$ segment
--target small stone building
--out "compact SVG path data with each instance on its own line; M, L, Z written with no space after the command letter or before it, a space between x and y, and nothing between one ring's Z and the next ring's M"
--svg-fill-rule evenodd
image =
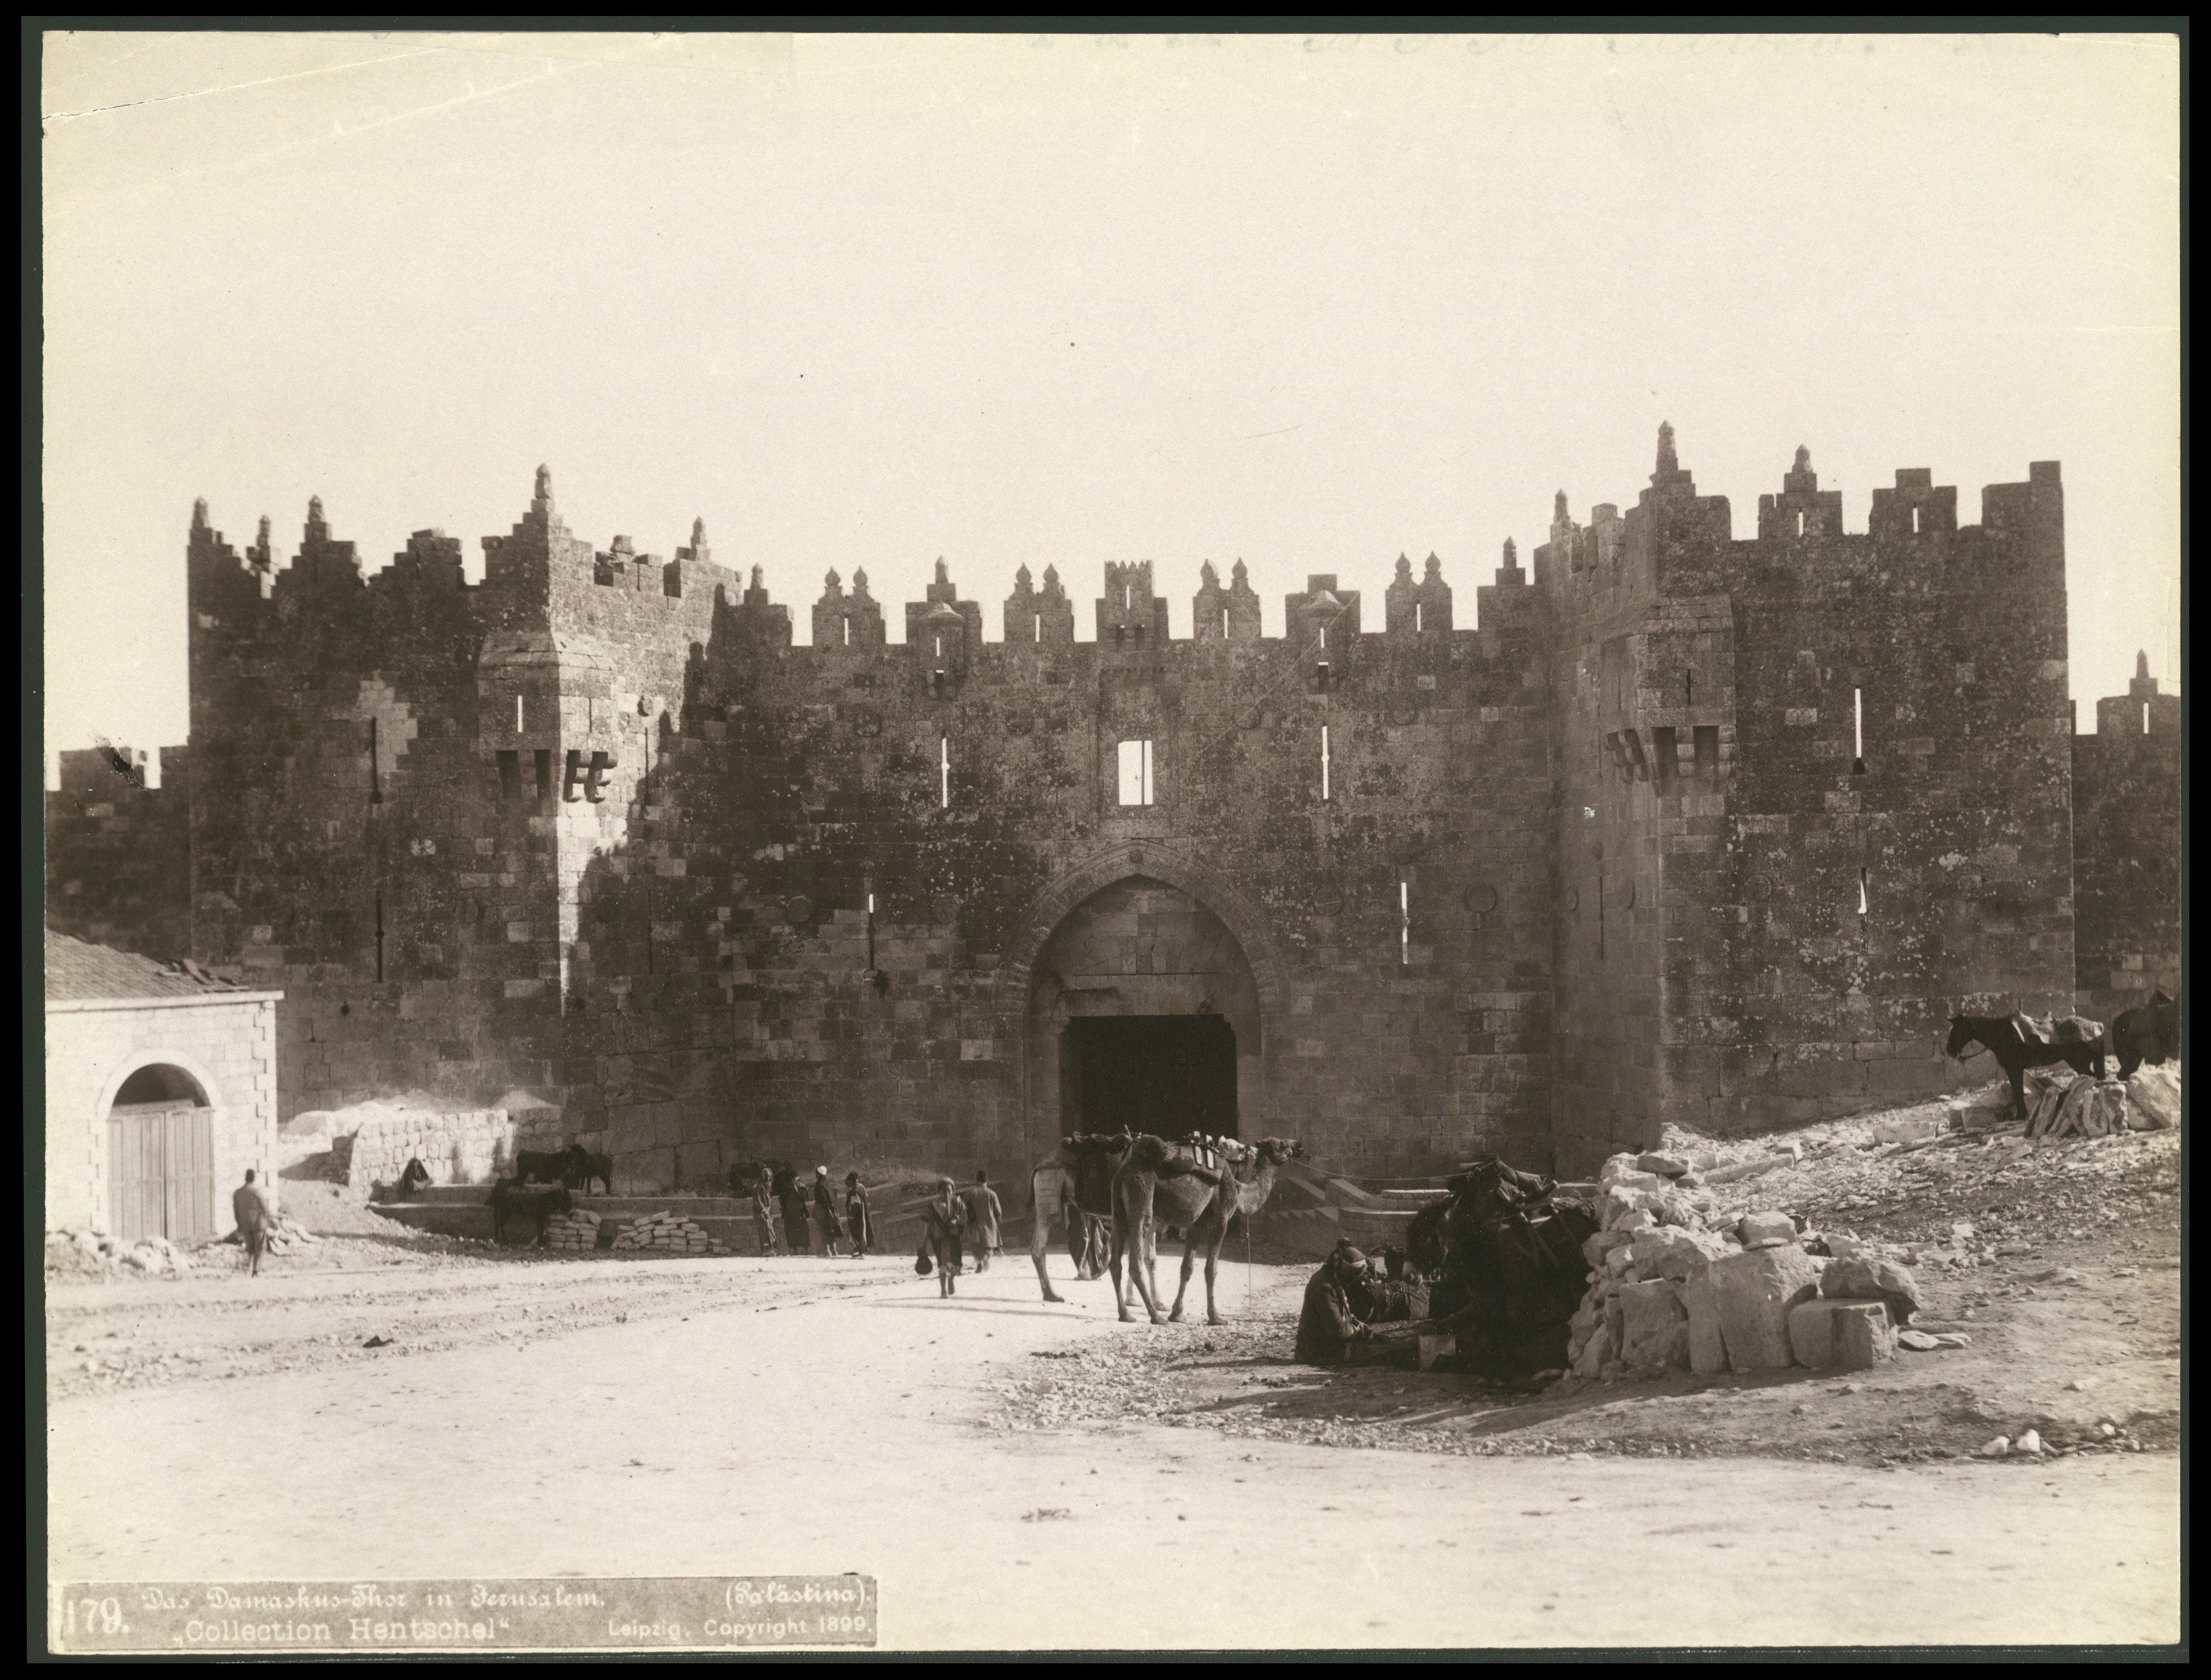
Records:
M282 992L242 990L191 964L167 965L48 931L45 934L47 1228L97 1219L121 1237L165 1236L176 1242L204 1240L230 1229L227 1196L249 1168L271 1180L276 1163L276 1009Z

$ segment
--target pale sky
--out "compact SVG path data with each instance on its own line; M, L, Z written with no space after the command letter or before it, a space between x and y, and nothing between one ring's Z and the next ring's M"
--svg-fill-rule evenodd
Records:
M1016 565L1058 565L1087 638L1104 561L1149 558L1183 636L1201 560L1245 560L1277 635L1283 595L1316 571L1378 593L1398 553L1441 555L1466 624L1508 535L1531 552L1563 488L1574 511L1635 499L1667 419L1702 492L1729 496L1740 537L1802 444L1856 530L1898 466L1929 466L1977 519L1979 488L2060 459L2067 492L2073 695L2123 693L2138 646L2179 687L2178 49L2162 37L933 37L50 33L44 73L48 749L186 737L185 544L194 497L240 549L266 512L288 559L312 494L373 568L430 525L463 537L471 563L523 513L541 460L577 535L668 555L703 515L718 562L764 571L800 628L827 568L865 567L894 629L941 555L995 635Z

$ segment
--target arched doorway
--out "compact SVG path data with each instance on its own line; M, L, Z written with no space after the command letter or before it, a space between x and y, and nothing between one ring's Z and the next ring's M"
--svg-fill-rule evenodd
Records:
M154 1064L133 1070L118 1090L108 1113L110 1210L113 1233L126 1240L161 1235L174 1242L202 1240L215 1235L213 1112L197 1081L173 1064Z
M1032 1142L1045 1148L1068 1133L1129 1129L1172 1137L1195 1131L1235 1137L1258 1112L1264 1083L1261 992L1242 945L1223 919L1190 892L1154 876L1133 872L1099 889L1066 911L1030 964L1027 1036Z

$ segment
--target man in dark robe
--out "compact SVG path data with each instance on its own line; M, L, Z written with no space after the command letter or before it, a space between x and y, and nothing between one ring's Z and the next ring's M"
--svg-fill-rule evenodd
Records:
M794 1254L810 1252L809 1224L807 1199L796 1180L795 1170L787 1165L775 1168L772 1187L782 1211L789 1252Z
M925 1231L924 1240L924 1250L931 1253L940 1283L940 1296L948 1297L955 1294L954 1282L960 1268L960 1238L965 1222L965 1210L950 1178L941 1180L938 1194L921 1205Z
M1401 1294L1394 1299L1377 1299L1368 1283L1366 1256L1347 1242L1341 1243L1309 1281L1296 1335L1295 1356L1300 1362L1330 1367L1403 1362L1417 1365L1418 1346L1408 1337L1394 1337L1377 1330L1376 1324L1409 1319L1411 1302Z
M845 1222L855 1258L865 1254L871 1245L873 1234L869 1199L857 1171L848 1172L845 1186Z
M818 1166L811 1188L813 1217L821 1234L826 1253L833 1256L839 1252L841 1228L841 1222L827 1165Z

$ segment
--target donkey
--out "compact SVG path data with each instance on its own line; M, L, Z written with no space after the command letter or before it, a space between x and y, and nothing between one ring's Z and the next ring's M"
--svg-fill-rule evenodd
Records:
M2145 1003L2121 1012L2114 1018L2110 1029L2110 1042L2119 1063L2118 1077L2129 1079L2141 1064L2160 1065L2179 1052L2178 1000L2166 997L2160 988Z
M2063 1061L2081 1073L2100 1079L2104 1076L2106 1039L2100 1032L2094 1040L2068 1042L2044 1041L2024 1033L2016 1017L1974 1017L1959 1014L1953 1016L1945 1054L1961 1060L1977 1042L1993 1054L2010 1083L2016 1116L2023 1124L2028 1117L2023 1090L2024 1070Z

